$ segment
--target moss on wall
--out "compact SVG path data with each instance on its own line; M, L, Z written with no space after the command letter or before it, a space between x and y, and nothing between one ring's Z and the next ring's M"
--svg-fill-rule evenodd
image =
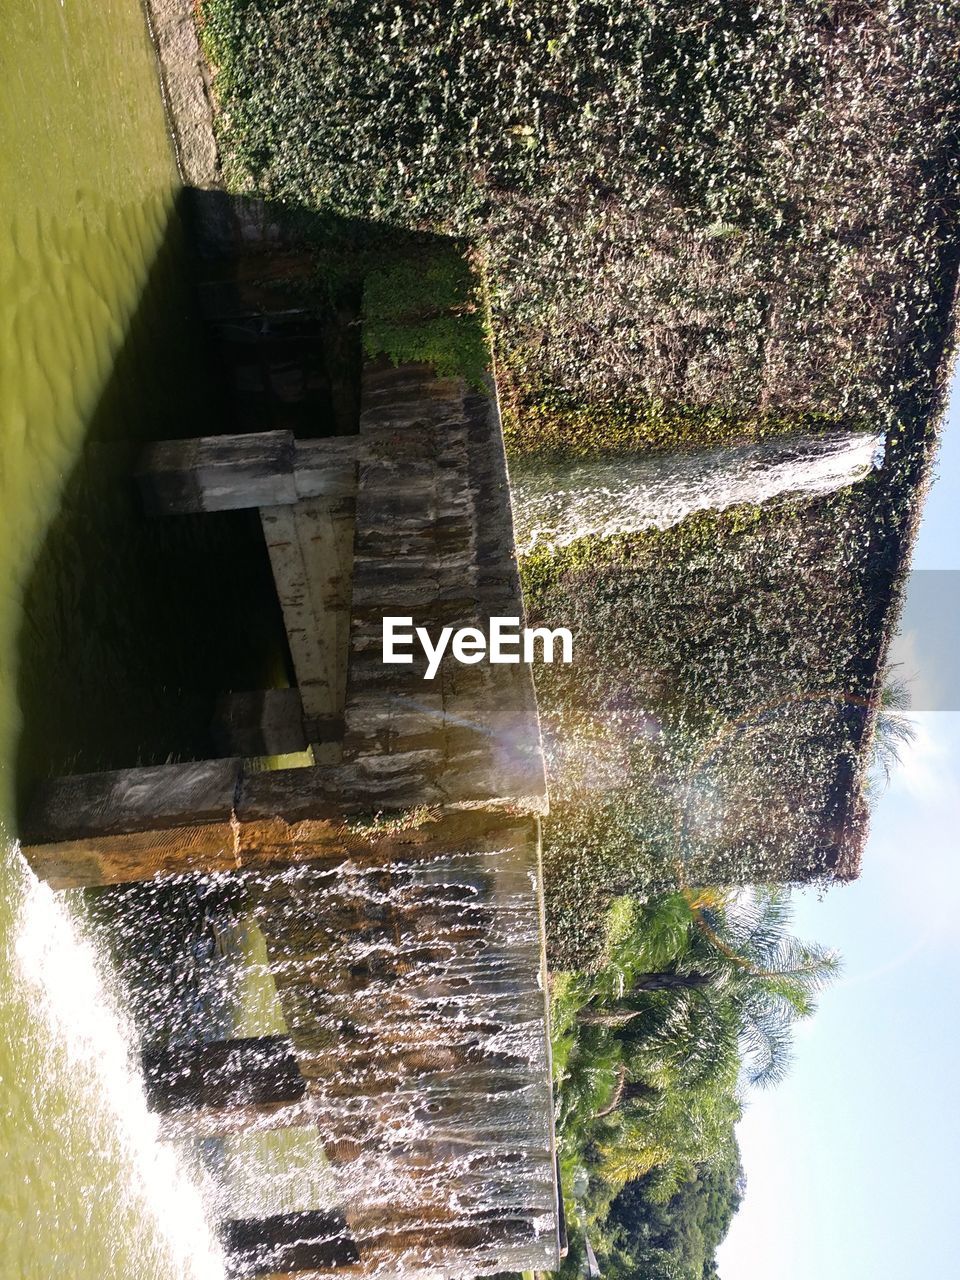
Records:
M793 0L702 0L656 5L608 0L466 0L398 6L390 0L200 0L204 47L212 64L224 165L233 187L387 226L467 236L481 245L488 264L499 377L510 412L513 449L702 445L786 421L895 425L899 391L930 392L930 362L916 356L938 346L938 303L952 288L942 249L956 234L960 99L954 67L960 12L938 0L816 4Z
M364 281L363 312L363 344L367 355L386 354L395 365L417 362L429 363L440 377L462 376L473 386L481 387L491 364L489 338L479 280L461 246L434 244L416 251L394 252L385 262L371 267Z

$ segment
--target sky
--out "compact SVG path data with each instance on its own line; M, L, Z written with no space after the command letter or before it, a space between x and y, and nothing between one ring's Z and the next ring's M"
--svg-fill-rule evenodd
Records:
M927 501L914 558L913 605L905 611L899 670L914 690L916 736L875 807L860 879L819 896L811 890L796 894L796 935L838 948L844 960L842 975L823 995L816 1016L798 1028L793 1069L777 1089L752 1093L739 1132L748 1185L746 1198L717 1257L722 1280L912 1280L960 1274L957 1223L960 1219L960 783L960 701L944 697L943 673L960 673L960 628L952 625L952 650L942 621L960 614L960 379L955 373L934 486ZM946 702L955 710L929 710Z

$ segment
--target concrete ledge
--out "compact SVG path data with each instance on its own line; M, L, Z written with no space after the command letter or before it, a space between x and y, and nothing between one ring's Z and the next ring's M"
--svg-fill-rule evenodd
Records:
M222 183L220 160L213 125L214 112L208 68L200 47L196 29L194 0L146 0L145 5L149 28L156 52L163 97L174 141L179 171L185 184L201 188L219 187Z

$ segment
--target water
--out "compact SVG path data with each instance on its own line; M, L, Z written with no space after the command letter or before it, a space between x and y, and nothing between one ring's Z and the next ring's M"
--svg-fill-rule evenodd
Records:
M850 432L808 436L792 436L759 443L695 453L645 456L581 462L563 466L519 466L511 472L518 551L525 553L536 547L562 547L587 536L608 537L651 529L666 530L697 510L721 510L741 504L757 505L778 500L822 496L862 480L883 462L884 436Z
M386 863L376 850L331 867L299 867L257 886L259 919L270 944L280 996L309 1088L311 1104L335 1169L338 1202L348 1207L351 1230L367 1269L375 1274L429 1277L552 1268L556 1255L549 1049L546 1043L535 842L508 820L497 832L487 816L464 850L407 856L395 849Z
M23 1280L208 1277L220 1274L195 1194L157 1138L128 1058L129 1033L98 955L63 899L56 899L29 875L15 845L18 801L41 773L189 753L202 723L210 673L192 668L190 650L218 631L236 629L227 594L200 580L192 567L218 536L188 522L174 531L150 528L138 518L127 475L138 439L195 431L212 417L211 396L190 355L196 344L179 266L182 253L176 214L179 186L143 16L135 0L20 0L5 9L0 45L0 478L0 1135L0 1217L5 1275ZM215 594L197 611L195 591L209 585Z
M186 1229L201 1198L214 1221L253 1219L311 1211L347 1217L350 1243L358 1248L364 1274L428 1277L547 1267L557 1260L551 1096L540 929L537 844L530 821L463 815L434 835L429 823L411 855L389 835L357 835L352 853L270 871L116 887L100 894L91 911L93 929L128 994L129 1040L162 1052L235 1037L288 1036L307 1092L279 1113L244 1105L238 1129L189 1103L164 1117L161 1131L176 1145L181 1173L156 1201ZM138 1131L157 1132L135 1084L118 1092ZM128 1199L141 1184L157 1187L156 1158L132 1170ZM121 1039L101 1018L98 1030L107 1048ZM97 1003L90 985L75 990L79 1004ZM180 1058L180 1084L197 1075L197 1058L186 1073ZM200 1190L192 1207L184 1169ZM178 1212L170 1202L178 1184L185 1200ZM269 1235L259 1240L264 1260L272 1247Z
M34 1045L44 1059L19 1080L43 1119L59 1111L54 1165L35 1169L26 1191L32 1212L27 1223L49 1222L59 1237L53 1242L28 1231L12 1254L20 1261L17 1275L86 1275L101 1266L100 1274L195 1276L214 1280L223 1273L218 1248L209 1230L199 1189L172 1144L161 1142L157 1118L148 1111L140 1078L130 1062L130 1046L134 1036L105 979L96 949L51 890L28 879L18 920L14 971L33 1006L32 1026L20 1028L35 1035ZM77 1216L76 1182L86 1174L92 1180L83 1187L82 1212ZM24 1136L37 1140L41 1135L34 1129Z

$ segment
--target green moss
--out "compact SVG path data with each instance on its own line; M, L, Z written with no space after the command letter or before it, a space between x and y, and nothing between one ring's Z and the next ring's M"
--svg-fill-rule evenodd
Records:
M602 573L625 563L637 563L685 565L701 555L708 556L720 539L748 534L770 518L769 512L756 505L744 504L721 512L707 511L694 512L679 524L664 531L653 529L610 537L590 536L556 548L537 544L520 562L525 597L531 614L536 617L551 613L550 593L572 575L594 571ZM797 509L786 504L780 508L780 518L787 521Z
M537 668L538 701L550 772L551 812L544 824L545 895L550 963L567 970L598 964L604 914L613 896L628 892L643 897L686 884L817 878L838 853L850 774L860 746L881 635L872 601L883 580L864 572L864 548L874 545L887 526L874 480L810 503L700 513L667 530L576 542L552 552L538 549L521 562L526 602L533 625L568 626L575 636L573 665Z
M518 412L509 427L514 448L681 447L822 416L888 427L925 412L941 376L944 323L952 290L957 133L957 7L927 0L844 6L842 23L827 5L758 0L754 3L623 4L620 0L453 0L443 5L350 0L198 0L225 171L233 188L383 226L469 237L490 262L499 382ZM458 325L422 334L422 346L449 361L463 339Z
M588 404L560 391L524 394L510 381L516 372L507 367L503 395L503 421L505 442L511 457L562 460L588 457L595 460L600 452L623 454L637 450L678 451L703 449L758 442L785 434L864 426L825 415L752 412L748 414L716 405L670 404L660 399L634 400L600 398Z
M489 339L479 281L462 251L437 245L374 267L365 278L363 309L363 343L367 355L386 354L394 364L421 362L431 364L440 377L462 376L473 386L482 387L490 365Z

